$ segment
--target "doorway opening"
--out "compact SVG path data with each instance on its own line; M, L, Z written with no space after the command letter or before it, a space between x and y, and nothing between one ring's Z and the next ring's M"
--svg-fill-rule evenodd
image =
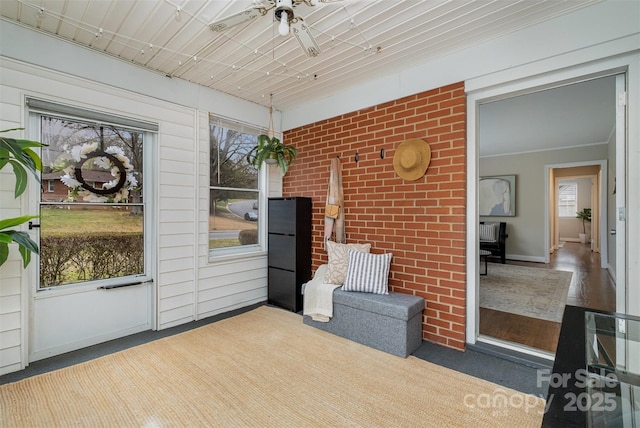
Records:
M562 83L549 81L548 86L501 93L493 89L469 98L476 103L469 111L477 121L469 139L475 138L476 169L470 168L476 183L469 188L476 205L469 218L475 218L469 234L470 242L479 242L477 223L484 222L503 222L507 223L506 261L504 265L489 262L487 275L479 275L481 254L476 247L470 251L472 263L468 300L476 309L468 318L468 333L475 337L469 343L486 343L550 359L554 356L565 304L615 311L616 300L614 283L606 268L610 262L607 252L607 217L608 209L606 160L615 162L616 140L616 74L604 74L596 78L580 78ZM558 177L550 173L549 164L596 164L600 169L573 175L583 176L598 189L604 189L601 203L590 189L589 206L593 215L591 239L587 245L560 239L559 218L557 214L549 215L551 207L557 209L557 190L549 192L550 185L556 186ZM483 177L515 175L515 215L495 217L480 215L478 181ZM502 277L501 292L490 294L486 285L493 272ZM528 294L523 291L547 282L548 290ZM529 285L523 285L518 278L522 276L520 269L533 277ZM555 296L554 285L562 281L564 288L561 297ZM598 116L597 122L588 118L593 114ZM486 302L497 297L502 302ZM519 271L511 276L504 271ZM604 158L605 169L599 166ZM565 278L559 280L556 273Z

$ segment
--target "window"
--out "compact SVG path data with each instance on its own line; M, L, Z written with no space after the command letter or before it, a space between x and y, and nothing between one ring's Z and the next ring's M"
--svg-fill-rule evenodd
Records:
M559 217L568 217L575 218L578 210L577 207L577 182L563 182L559 184L558 193L558 213Z
M41 177L49 182L47 192L42 188L40 202L40 289L91 281L108 281L128 277L139 277L145 274L145 256L143 178L144 162L143 151L145 131L72 117L43 113L37 115L40 127L40 138L47 146L42 149L43 172Z
M210 149L209 249L215 253L234 252L255 249L259 244L260 193L257 169L247 162L246 155L256 144L258 135L262 133L260 129L210 115L209 119Z

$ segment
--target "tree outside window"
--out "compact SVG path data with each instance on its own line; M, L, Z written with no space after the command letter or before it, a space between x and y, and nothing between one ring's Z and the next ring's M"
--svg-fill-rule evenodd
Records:
M40 115L41 140L48 145L42 149L43 172L41 181L50 183L46 189L42 186L40 198L40 289L83 282L142 275L145 273L144 262L144 229L142 191L143 187L143 132L112 125L48 115ZM111 164L103 153L113 152L126 161L130 181L126 191L119 192L117 198L104 190L116 185L123 170L113 167L122 164L119 160ZM76 185L80 175L88 187L99 193L94 193ZM84 149L84 157L77 158ZM96 157L86 156L91 151Z
M237 249L243 251L259 244L259 207L260 193L257 169L247 162L246 155L256 144L257 136L262 133L260 129L210 115L209 119L210 153L209 249L213 251Z

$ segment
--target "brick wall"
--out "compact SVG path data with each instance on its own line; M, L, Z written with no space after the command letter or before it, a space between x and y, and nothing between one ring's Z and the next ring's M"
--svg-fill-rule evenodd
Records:
M423 296L427 302L423 317L423 339L463 350L465 343L465 308L466 152L466 107L463 83L458 83L290 130L284 134L284 141L298 148L300 154L283 180L283 196L307 196L313 198L313 269L328 260L323 248L324 208L329 176L330 158L338 156L342 163L347 243L371 243L373 253L393 252L390 279L391 291ZM393 166L394 149L407 138L421 138L430 144L432 159L425 176L413 182L405 181L396 175ZM379 154L382 148L386 152L383 160ZM360 155L358 164L354 159L356 152Z

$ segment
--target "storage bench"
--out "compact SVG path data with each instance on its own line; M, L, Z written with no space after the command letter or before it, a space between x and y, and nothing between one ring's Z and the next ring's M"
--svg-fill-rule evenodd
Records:
M422 342L422 312L424 308L424 298L400 293L391 292L387 295L344 291L339 288L333 291L333 316L329 322L320 322L312 320L310 316L304 316L303 323L391 354L406 358L419 347Z

